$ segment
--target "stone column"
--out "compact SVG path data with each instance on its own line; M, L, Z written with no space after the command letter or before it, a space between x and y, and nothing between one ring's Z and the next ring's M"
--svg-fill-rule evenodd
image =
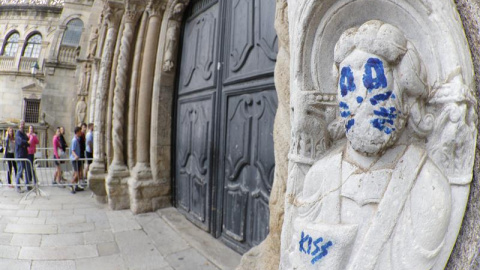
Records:
M113 159L107 178L107 186L108 202L111 209L116 210L129 208L130 204L128 190L128 184L129 170L125 164L124 151L125 147L124 125L125 121L124 117L125 109L127 86L131 55L131 49L133 41L135 28L141 12L137 6L127 2L126 7L126 11L124 15L124 26L121 41L120 50L116 72L113 105L113 126L112 130L113 136Z
M128 165L129 169L133 169L135 165L135 160L136 142L135 138L136 120L137 91L138 87L137 83L139 75L139 68L141 61L141 53L143 48L144 38L148 16L145 12L142 17L139 29L137 40L135 46L135 51L133 59L132 71L131 82L129 92L129 99L128 122L128 140L127 144L128 148L127 151L128 155Z
M116 83L115 84L116 78L116 74L118 65L118 61L122 39L122 35L125 21L124 22L125 17L123 17L121 21L120 26L118 30L119 35L117 37L112 65L110 76L107 104L107 111L105 125L106 134L105 139L105 149L107 170L112 161L113 157L112 136L112 120L113 104L114 90Z
M154 76L157 49L161 23L165 6L165 2L156 2L150 1L147 7L149 18L145 40L148 41L145 45L141 72L138 105L137 138L136 137L137 147L137 163L132 172L133 176L129 181L129 189L131 206L131 210L135 213L139 213L153 211L156 207L155 198L160 197L158 183L154 181L150 164L149 152L150 150L150 130L153 82Z
M104 126L105 116L105 111L108 86L113 56L119 24L123 10L117 3L110 2L106 2L104 7L105 15L105 19L107 23L107 32L102 53L100 68L98 78L98 83L95 95L95 102L94 123L95 127L94 134L94 159L92 165L91 163L88 179L90 187L96 196L98 201L106 201L105 179L104 142L105 130Z
M88 108L89 112L88 122L90 123L94 123L95 111L95 99L97 86L98 80L98 76L99 70L98 72L99 66L99 60L95 58L94 57L92 64L92 71L93 77L92 75L91 89L89 93L90 97L89 96L90 99Z

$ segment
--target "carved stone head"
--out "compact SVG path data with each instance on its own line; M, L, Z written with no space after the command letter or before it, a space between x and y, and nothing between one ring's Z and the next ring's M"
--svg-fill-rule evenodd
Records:
M416 119L411 121L413 126L417 126L423 118L422 109L425 102L424 98L428 95L428 87L426 83L426 73L414 47L407 40L401 31L392 25L377 21L369 21L357 28L349 29L343 33L335 47L334 58L337 73L339 110L345 124L345 130L348 141L355 150L366 155L376 155L396 143L404 130L409 117Z

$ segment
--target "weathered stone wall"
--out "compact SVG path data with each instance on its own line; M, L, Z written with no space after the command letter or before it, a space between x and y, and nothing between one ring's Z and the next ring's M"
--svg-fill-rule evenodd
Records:
M450 270L471 269L480 269L480 265L475 261L478 256L480 240L480 185L479 178L480 168L479 137L477 137L477 147L474 166L474 177L471 186L470 195L462 225L458 238L448 263L446 269ZM476 0L455 0L465 31L470 48L474 66L477 98L480 90L480 1Z

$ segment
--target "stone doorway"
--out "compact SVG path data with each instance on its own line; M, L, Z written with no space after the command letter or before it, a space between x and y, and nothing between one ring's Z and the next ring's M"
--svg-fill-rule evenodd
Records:
M202 0L193 2L186 11L183 32L183 41L174 110L176 114L174 152L175 184L174 201L177 207L188 219L201 228L220 238L238 252L243 253L260 242L267 236L269 212L268 203L273 180L274 167L273 142L273 125L277 104L277 98L273 80L273 73L278 49L277 38L274 28L275 0Z

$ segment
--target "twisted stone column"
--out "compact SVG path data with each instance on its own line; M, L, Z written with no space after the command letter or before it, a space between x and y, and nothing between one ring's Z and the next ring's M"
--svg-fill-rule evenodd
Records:
M107 25L107 32L101 58L100 68L98 78L98 83L95 95L95 102L94 123L95 127L94 134L94 160L90 168L89 179L89 185L99 201L105 201L106 197L105 182L105 172L104 149L105 125L104 127L106 100L110 74L118 29L123 9L118 3L109 2L105 2L104 12Z
M155 209L155 199L161 196L156 182L153 177L150 165L149 153L150 149L150 133L153 83L158 42L161 24L166 5L164 1L152 1L148 2L147 11L149 17L146 36L146 41L143 58L141 72L138 105L137 135L136 142L137 149L136 153L137 163L132 172L133 176L129 183L130 203L131 210L135 213L148 212Z
M116 71L115 84L113 102L113 126L112 130L113 136L113 159L107 179L107 190L109 206L115 210L129 208L129 201L127 181L129 176L129 172L124 159L124 148L125 144L124 133L124 125L125 121L124 117L126 98L128 72L130 64L131 54L131 47L133 40L136 24L141 13L134 4L127 2L124 17L125 22L121 39L120 51Z

